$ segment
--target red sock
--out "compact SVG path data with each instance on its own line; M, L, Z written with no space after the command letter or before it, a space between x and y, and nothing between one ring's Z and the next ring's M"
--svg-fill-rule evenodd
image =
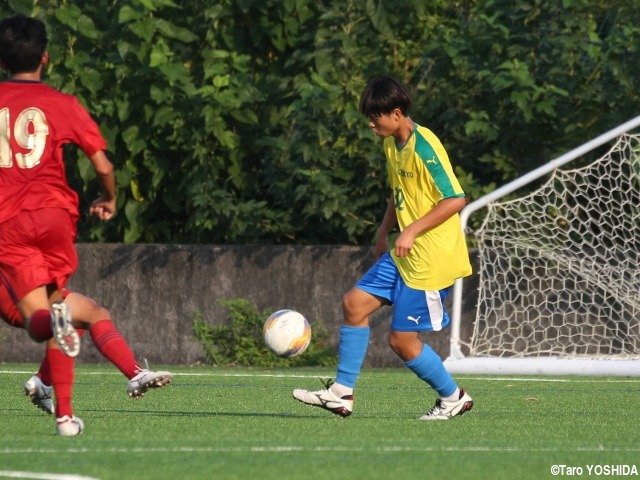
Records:
M41 309L32 314L29 321L29 332L32 338L37 341L40 342L47 340L53 337L53 332L51 324L51 314L50 310Z
M45 349L45 355L42 361L38 371L36 374L40 379L46 386L51 386L52 384L50 369L49 352L53 349ZM76 329L79 336L82 337L87 330L81 329Z
M73 414L71 399L74 379L74 358L69 357L60 350L56 349L47 349L46 356L46 361L48 361L50 376L56 399L56 417L59 418L67 415L72 416Z
M110 320L106 319L97 322L92 325L89 330L96 348L100 351L102 355L112 363L129 379L133 378L136 374L140 367L135 359L134 355L129 346Z
M40 379L46 386L51 386L52 384L50 372L49 352L50 348L45 350L45 355L42 361L39 369L36 374Z

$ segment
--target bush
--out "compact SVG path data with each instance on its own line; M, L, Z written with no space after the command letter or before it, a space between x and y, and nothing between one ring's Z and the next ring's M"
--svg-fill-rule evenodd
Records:
M311 343L305 353L297 357L287 359L278 357L266 348L263 339L263 323L274 310L258 311L254 304L245 299L230 299L217 302L228 310L229 320L225 325L210 325L203 317L202 312L198 311L194 312L194 336L200 344L207 359L210 364L220 366L249 366L272 367L307 366L335 366L337 362L337 357L334 349L329 346L327 329L318 321L311 322L312 332L312 338Z

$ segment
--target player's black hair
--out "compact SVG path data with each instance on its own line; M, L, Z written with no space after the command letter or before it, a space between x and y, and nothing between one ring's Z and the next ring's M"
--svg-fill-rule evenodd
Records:
M411 98L404 86L394 79L388 76L380 76L372 79L366 86L361 95L359 106L360 111L366 118L375 118L384 115L389 115L395 108L400 109L403 115L407 116L412 103Z
M43 54L46 50L48 42L46 28L43 21L20 14L0 20L0 61L10 74L27 73L35 72L41 63Z

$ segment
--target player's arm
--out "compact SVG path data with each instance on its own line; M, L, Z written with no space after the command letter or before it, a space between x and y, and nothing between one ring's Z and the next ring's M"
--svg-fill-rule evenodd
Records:
M426 214L405 228L396 240L395 245L395 252L397 256L407 256L413 245L416 237L423 232L433 229L443 223L454 215L460 212L466 203L465 197L453 197L441 200L435 207Z
M389 251L388 242L388 234L394 229L397 224L397 216L393 197L390 197L385 214L376 234L375 252L376 258L380 258L381 256Z
M109 160L103 150L99 150L89 158L96 172L102 191L102 196L93 202L90 207L90 214L95 216L103 220L108 220L115 214L116 208L116 190L115 177L112 163Z

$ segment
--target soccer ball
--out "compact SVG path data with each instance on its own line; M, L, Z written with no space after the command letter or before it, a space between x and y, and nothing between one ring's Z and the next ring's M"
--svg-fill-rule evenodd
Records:
M280 357L289 358L297 356L303 353L309 345L311 340L311 328L309 323L303 315L296 311L288 309L284 309L276 312L269 316L264 324L263 331L265 344L273 353Z

